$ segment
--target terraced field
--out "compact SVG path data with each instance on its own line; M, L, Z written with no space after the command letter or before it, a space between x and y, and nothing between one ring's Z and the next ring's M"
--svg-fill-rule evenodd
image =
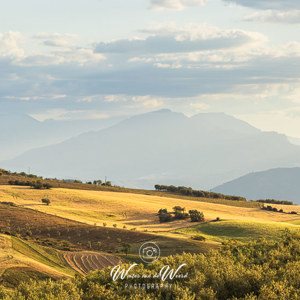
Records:
M117 265L121 259L112 255L99 253L95 252L64 252L62 255L65 260L69 265L72 268L76 271L83 275L85 275L89 272L91 271L100 270L106 267L113 266Z

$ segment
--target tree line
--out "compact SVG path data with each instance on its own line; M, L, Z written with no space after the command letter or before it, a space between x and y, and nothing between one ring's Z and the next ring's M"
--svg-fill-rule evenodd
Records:
M271 211L276 212L282 213L286 213L288 212L284 212L283 209L279 209L275 207L273 207L269 205L265 206L264 205L260 208L263 210ZM294 211L290 211L292 212L289 212L289 214L296 214L298 213Z
M25 186L29 186L35 189L51 189L52 187L52 185L48 183L44 183L40 180L32 181L23 181L15 180L11 180L8 182L10 185Z
M211 192L200 190L195 190L190 187L178 186L179 187L172 185L159 185L157 184L154 186L157 191L161 191L166 192L183 195L188 196L198 197L207 198L222 199L238 201L246 201L246 198L238 196L226 195L219 193Z
M291 201L283 200L267 199L260 199L255 201L261 203L273 204L288 205L293 205L295 204Z
M160 223L169 222L176 220L184 220L190 218L192 223L193 222L204 222L204 216L203 212L199 212L198 210L189 210L189 214L185 212L185 208L179 206L175 206L174 208L173 206L173 212L168 212L168 210L166 209L161 209L158 211L158 215Z

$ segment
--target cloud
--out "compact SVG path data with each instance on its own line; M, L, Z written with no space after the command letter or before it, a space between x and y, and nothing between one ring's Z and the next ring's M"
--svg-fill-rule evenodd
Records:
M223 30L207 24L189 24L183 28L179 28L175 26L168 27L161 27L144 30L143 32L151 35L144 39L139 38L125 39L108 42L102 42L97 45L95 49L95 52L106 54L110 54L114 53L121 54L139 55L171 53L187 53L215 49L220 49L238 47L252 42L258 39L261 40L265 39L263 35L258 33L249 32L242 30Z
M182 10L188 7L203 6L210 0L150 0L150 9L157 10Z
M300 8L300 2L296 0L246 0L222 0L229 3L235 3L239 5L248 7L256 9L260 9L269 10L269 9L276 10L292 10L294 9L299 10Z
M82 65L93 65L101 63L106 60L105 56L99 53L95 53L92 46L88 47L77 46L72 42L76 42L77 36L70 34L61 34L57 33L51 34L40 33L33 36L31 39L18 32L9 31L5 33L0 33L0 59L6 59L8 63L17 66L46 66L67 64ZM40 42L41 40L43 45L49 45L54 46L44 51L41 49L36 41ZM10 78L15 79L19 77L16 73L11 72ZM27 50L29 49L35 49L33 50Z
M34 34L33 38L39 40L41 40L43 45L47 46L56 47L60 47L67 48L72 47L74 46L74 42L78 37L77 35L71 34L67 34L55 33L51 34L45 33L39 33L35 35Z
M0 33L0 57L2 56L3 57L20 58L24 56L24 50L22 49L22 45L25 41L25 39L20 32L9 31L6 34Z
M265 23L267 22L276 23L284 23L295 24L300 23L300 9L298 10L283 11L275 10L269 10L256 12L244 18L245 21L253 21Z
M243 111L254 114L258 111L267 112L270 108L278 110L299 104L299 93L300 63L300 43L292 42L278 46L270 45L267 38L259 33L236 29L222 29L206 24L190 24L180 27L173 24L164 24L142 30L143 39L126 39L102 43L101 47L107 46L105 52L94 52L99 50L99 44L82 46L79 38L72 40L75 44L70 47L44 47L40 44L50 37L45 35L40 38L28 38L14 34L1 34L0 79L0 99L1 111L26 112L47 118L49 114L59 119L92 118L107 114L111 115L139 113L163 107L192 114L196 111L224 111L231 114L239 114ZM136 42L142 41L142 46Z

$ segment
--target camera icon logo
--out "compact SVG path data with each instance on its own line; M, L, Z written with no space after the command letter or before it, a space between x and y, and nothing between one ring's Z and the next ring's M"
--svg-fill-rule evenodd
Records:
M157 260L160 256L160 249L157 244L156 244L152 242L146 242L140 247L139 251L139 255L142 261L147 264L152 263Z

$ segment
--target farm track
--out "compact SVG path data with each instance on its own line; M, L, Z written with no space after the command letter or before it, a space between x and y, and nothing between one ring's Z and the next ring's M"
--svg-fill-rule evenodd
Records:
M79 273L85 276L89 272L103 269L103 268L116 265L120 259L112 255L102 253L92 252L63 252L62 255L64 259L70 267Z

